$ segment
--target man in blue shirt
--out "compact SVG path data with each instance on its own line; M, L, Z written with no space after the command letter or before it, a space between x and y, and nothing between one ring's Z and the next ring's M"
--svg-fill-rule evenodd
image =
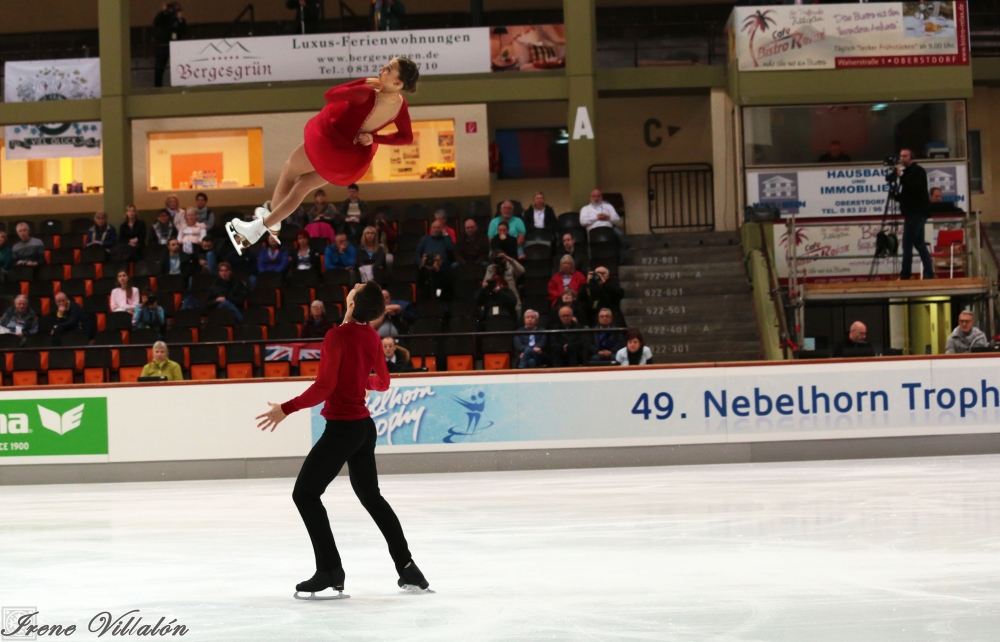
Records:
M440 219L436 219L431 225L431 233L422 237L418 243L415 252L416 261L418 266L424 265L427 259L436 254L441 256L445 270L450 266L454 255L455 245L450 236L446 234L444 222Z
M336 234L334 245L327 246L325 253L325 267L327 270L334 269L342 269L353 270L355 265L356 255L356 249L350 244L345 233Z
M522 369L526 368L545 367L545 350L547 346L547 335L535 333L515 335L513 340L516 354L519 358L517 368ZM537 330L539 316L537 312L529 309L524 314L524 324L523 331L533 332Z
M518 254L519 258L523 258L524 254L522 248L526 232L524 221L520 218L514 216L514 207L512 201L504 201L500 207L500 216L493 219L490 223L487 236L491 239L497 235L498 224L502 221L507 223L509 235L517 237Z

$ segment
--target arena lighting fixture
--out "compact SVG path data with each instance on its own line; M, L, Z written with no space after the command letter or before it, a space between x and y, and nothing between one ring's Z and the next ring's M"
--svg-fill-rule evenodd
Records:
M878 103L880 104L875 104L871 109L872 113L873 112L883 111L886 110L888 105L885 103Z
M562 128L559 133L559 139L555 141L555 144L568 144L569 138L568 130Z

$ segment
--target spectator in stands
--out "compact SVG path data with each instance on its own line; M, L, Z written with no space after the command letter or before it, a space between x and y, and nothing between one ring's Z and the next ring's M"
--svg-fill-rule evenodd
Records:
M843 152L841 144L837 139L830 142L829 151L823 154L817 159L817 163L844 163L851 162L850 156Z
M185 219L184 226L180 228L178 237L182 245L183 251L189 254L194 254L196 249L207 234L207 230L204 224L197 221L197 212L196 208L192 207L185 212Z
M470 218L464 222L464 233L460 235L456 244L455 259L458 264L474 264L489 265L490 240L485 233L479 230L474 219Z
M422 237L418 242L415 252L415 257L418 265L424 265L432 255L440 255L446 266L450 266L452 257L455 249L455 245L449 236L445 234L443 222L436 219L430 226L430 233Z
M544 194L538 191L533 198L532 207L523 213L523 218L526 230L531 230L540 229L549 230L554 232L557 228L557 221L556 216L552 207L546 204Z
M301 334L302 338L324 338L328 330L336 324L327 317L325 306L322 301L316 300L310 304L310 313L303 327Z
M560 299L551 307L547 329L555 329L559 324L559 310L565 306L569 306L573 312L573 320L582 326L581 319L586 318L582 310L579 306L576 293L568 289L561 294Z
M386 316L384 316L372 322L372 327L376 329L380 337L384 338L387 337L395 337L400 334L396 327L390 322Z
M513 281L508 281L503 274L495 271L482 281L482 286L473 300L476 306L482 308L482 319L493 316L505 316L511 319L517 319L519 316L518 312L519 302ZM503 262L505 260L498 257L497 261ZM496 263L489 267L494 268Z
M615 360L618 364L624 366L633 365L646 365L652 363L652 352L650 348L644 345L643 337L640 331L636 329L631 329L626 332L626 346L620 349L615 356Z
M147 235L145 223L137 217L137 208L131 204L126 207L125 218L118 230L118 243L111 252L112 259L118 262L135 262L142 259Z
M545 352L547 344L547 335L536 332L539 318L538 312L528 309L524 314L524 326L522 330L531 333L514 335L513 341L516 354L519 360L517 368L522 369L526 368L545 367Z
M113 225L109 224L106 212L102 211L97 211L94 217L94 224L88 231L85 236L85 246L100 246L109 249L115 246L118 240L117 233Z
M221 262L218 267L219 277L210 289L211 299L206 306L210 309L215 308L229 309L234 312L238 322L242 322L243 318L241 311L247 298L247 289L241 280L233 277L232 266L227 262Z
M123 269L118 272L116 278L118 286L112 290L110 297L110 308L111 312L126 312L131 315L134 314L136 307L140 305L140 297L138 288L132 286L128 272Z
M418 301L429 300L438 300L448 304L453 300L454 284L450 276L444 269L443 255L436 253L429 254L418 270L417 288L418 292Z
M242 255L238 254L226 240L226 245L230 248L230 252L226 256L226 260L230 265L233 272L238 274L247 275L250 289L256 288L256 278L258 266L257 261L258 256L263 244L256 244L243 251Z
M385 322L378 329L381 337L389 336L390 328L395 329L396 334L406 334L409 329L409 325L416 321L416 316L411 303L404 301L391 299L391 293L383 288L382 292L385 303Z
M154 67L154 87L163 87L163 77L169 62L169 44L174 41L187 38L187 25L179 2L168 2L163 5L161 10L154 19L153 26L157 46Z
M517 250L516 254L520 259L523 255L522 248L526 231L524 221L520 218L514 216L514 207L512 202L508 200L501 203L500 210L500 216L492 219L488 231L488 235L491 239L497 235L497 228L501 221L508 224L508 231L510 235L516 238L517 246Z
M453 243L457 243L457 236L456 231L447 224L447 220L448 216L446 210L442 209L434 211L434 220L440 220L445 231L451 239Z
M180 207L179 200L176 194L170 194L165 200L165 208L170 216L172 222L175 228L180 229L184 227L185 221L186 210Z
M588 326L594 326L598 321L599 312L606 308L610 310L618 323L623 324L624 320L621 308L621 302L625 295L624 289L616 282L610 280L610 273L607 267L600 266L588 273L585 283L578 290L578 300L586 318L582 321Z
M356 261L355 265L359 273L368 272L365 278L370 280L374 278L374 270L384 270L386 267L386 253L385 248L378 244L377 240L378 236L377 229L372 226L368 226L363 230L360 244L356 253Z
M605 308L599 311L594 327L596 331L591 335L590 344L591 361L613 361L620 349L626 347L625 333L614 324L614 317L611 309Z
M204 224L207 230L211 230L215 225L215 216L213 211L208 208L208 197L204 192L200 192L195 196L197 216L197 222Z
M386 361L387 369L389 373L397 373L413 371L409 353L406 349L399 345L394 337L384 337L382 340L383 351Z
M497 226L497 234L489 241L490 245L490 256L491 258L501 253L510 256L518 256L518 248L516 238L508 234L509 228L508 224L501 221Z
M576 245L574 236L569 231L562 234L561 243L557 245L552 267L553 271L557 273L562 256L567 255L572 257L578 270L582 273L588 272L589 264L589 259L586 248L581 246Z
M218 264L218 256L214 248L214 239L207 235L201 242L200 250L197 256L197 260L202 272L212 274L217 276Z
M377 231L378 239L378 243L386 249L387 255L387 264L391 269L392 263L392 255L397 251L397 240L398 236L396 231L388 220L385 211L380 211L373 216L372 223Z
M568 255L565 255L561 258L559 271L551 279L548 286L548 295L550 304L554 304L560 297L565 290L571 290L578 295L581 286L586 282L586 277L575 268L575 263L572 257Z
M9 307L0 318L0 334L14 334L23 341L27 336L34 335L38 330L38 319L35 313L30 307L28 297L22 294L15 297L13 306Z
M287 252L281 246L278 240L268 233L267 238L267 247L261 251L258 257L258 275L267 272L283 273L287 270L289 261Z
M329 246L335 244L336 234L336 229L333 223L321 218L307 224L302 231L308 232L310 238L326 238Z
M305 230L309 225L319 222L330 228L330 235L331 243L338 225L338 216L336 208L327 202L326 194L323 189L319 189L314 192L314 203L312 207L307 207L303 202L289 217L289 222ZM326 236L319 233L317 236Z
M845 348L870 348L870 344L867 341L867 329L865 324L860 321L855 321L850 327L848 335L845 339L834 346L834 356L841 357Z
M327 270L336 269L345 269L353 271L356 261L356 251L344 233L338 233L335 239L335 243L327 247L325 251L325 265Z
M550 336L550 362L553 367L574 367L582 364L583 334L578 332L564 332ZM574 313L572 307L564 305L558 311L558 322L555 329L564 331L581 329L582 327L574 318Z
M929 192L929 198L931 203L943 203L943 190L939 187L932 187Z
M0 229L0 281L5 277L7 272L14 263L12 248L7 245L7 232Z
M323 5L322 0L287 0L286 4L286 8L290 10L295 10L295 33L304 34L319 33Z
M23 222L19 222L16 227L16 232L20 241L16 242L12 249L12 255L15 265L37 266L45 263L45 250L43 242L40 239L31 237L30 229L27 223Z
M164 308L158 305L157 294L148 288L141 294L141 302L139 306L135 308L133 316L133 327L136 329L148 329L156 331L161 338L167 328Z
M180 364L168 359L168 346L162 341L157 341L153 346L152 350L153 356L153 360L145 365L140 375L142 377L165 377L167 381L178 381L183 380L183 376Z
M297 271L313 270L318 276L321 270L321 264L320 255L311 249L309 232L305 230L301 230L297 235L296 246L296 252L290 257L288 267L289 273Z
M619 236L621 233L619 226L621 220L614 207L609 203L603 200L602 192L598 189L594 189L591 193L591 198L590 203L581 208L580 215L580 224L589 232L598 227L611 227Z
M970 352L973 347L988 347L988 340L984 332L975 326L973 313L966 309L959 314L958 325L947 339L946 354L960 354Z
M178 275L188 278L197 272L197 263L192 255L182 252L180 241L176 238L171 238L167 245L168 251L168 257L160 264L160 274L164 276L169 275Z
M82 307L72 300L63 292L55 293L54 300L56 307L56 311L48 315L46 322L42 324L45 329L53 338L54 345L58 345L62 335L71 332L81 332L89 336L91 331L89 316L84 311Z
M506 285L512 292L516 300L516 306L517 313L513 318L520 318L521 302L516 286L517 279L521 277L525 272L525 268L517 261L504 253L497 254L485 271L484 280L489 281L495 280L498 275L502 276Z
M370 11L370 19L373 31L397 31L403 29L402 22L405 13L405 8L403 0L372 0Z
M178 237L177 230L173 223L171 214L169 210L165 208L160 210L157 216L157 222L152 225L148 240L148 244L153 245L167 245L169 240Z
M361 222L362 218L367 218L368 214L368 207L366 202L360 199L359 192L359 188L356 184L352 184L347 188L348 198L344 200L339 209L339 212L342 218L342 228L338 229L338 232L346 232L355 242L359 238L361 230Z

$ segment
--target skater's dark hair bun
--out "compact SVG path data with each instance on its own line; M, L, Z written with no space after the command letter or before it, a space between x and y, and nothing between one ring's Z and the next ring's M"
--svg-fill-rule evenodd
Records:
M397 61L399 69L399 79L403 84L402 91L411 93L415 91L418 80L420 75L416 63L409 59L404 57L398 57Z
M374 281L369 281L365 285L354 297L354 302L353 319L358 322L363 323L367 323L376 319L383 315L385 311L385 303L380 285Z

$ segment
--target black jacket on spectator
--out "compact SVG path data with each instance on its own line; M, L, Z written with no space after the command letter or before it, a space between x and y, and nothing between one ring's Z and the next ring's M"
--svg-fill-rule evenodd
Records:
M147 242L151 245L166 245L169 240L178 237L178 232L172 223L168 221L167 225L161 228L158 221L150 226L150 230Z
M525 326L520 329L526 332L535 332L535 347L542 348L542 354L545 355L548 344L549 335L539 333L543 329L537 326L533 331L529 331ZM518 359L529 346L529 340L530 334L520 334L513 337L513 343Z
M546 325L546 329L556 329L560 327L560 320L558 314L559 309L567 304L558 301L549 311L548 321ZM585 316L582 309L580 307L578 301L574 301L571 306L574 316L581 327L585 320Z
M491 255L495 256L495 252L503 252L508 256L515 259L518 257L517 246L517 237L509 234L505 240L501 240L498 234L491 239L490 242Z
M238 255L235 250L231 250L225 260L231 265L234 272L250 275L256 275L258 272L258 262L257 260L259 252L254 248L245 249L242 255Z
M118 244L112 249L111 254L112 259L120 262L124 261L133 262L141 260L146 242L146 224L137 218L133 226L129 226L127 222L123 222L120 226L118 232ZM128 244L133 238L138 240L134 247Z
M69 308L65 317L59 318L56 310L43 318L40 327L40 333L51 333L56 342L64 334L71 332L81 332L91 335L91 325L89 316L80 305L71 300Z
M318 324L311 314L303 325L301 334L302 338L323 338L330 329L336 325L335 323L324 315Z
M309 269L319 274L321 267L321 254L310 250L307 256L301 256L297 249L289 254L287 273L291 274L300 270L300 265L309 264Z
M484 232L477 230L476 235L470 240L464 230L457 234L457 239L455 253L455 258L458 263L463 264L468 264L483 263L488 261L491 247L490 240ZM516 259L516 254L510 256Z
M499 287L494 283L490 283L490 287L479 288L474 300L475 306L483 306L482 318L503 315L516 320L518 316L516 311L517 297L509 287Z
M188 278L200 271L200 266L194 255L181 252L179 253L180 267L180 275L186 278ZM170 267L171 263L169 255L161 261L160 268L160 276L166 276L170 274Z
M246 286L239 278L231 277L228 281L220 278L216 280L215 284L210 288L211 299L208 306L212 306L217 298L221 296L237 307L242 308L247 298L248 294Z
M928 189L927 174L923 167L914 162L904 169L900 178L900 191L896 198L900 205L901 212L904 216L912 216L916 215L929 216L930 210L930 201Z
M418 291L418 300L432 300L437 299L444 302L452 302L454 295L454 286L451 276L441 270L433 270L424 266L420 266L418 273L417 289Z
M621 302L625 295L624 289L616 282L610 279L602 284L589 281L580 287L578 294L578 301L587 319L577 319L589 326L596 326L599 311L603 308L610 309L616 322L622 324L624 323L623 314L621 310Z
M170 41L186 39L188 29L185 19L177 17L176 12L168 9L159 12L155 17L153 23L157 44L161 45L169 45Z
M550 336L550 360L553 366L573 366L582 363L584 341L586 337L585 333L575 332L571 333L558 333ZM555 330L576 330L584 327L576 322L572 322L567 326L558 321ZM562 349L566 346L565 351Z
M300 29L300 25L305 27L304 33L313 33L317 33L319 25L321 13L321 4L320 0L306 0L305 5L300 5L299 0L287 0L285 8L296 11L295 19L296 29L296 33L303 33Z
M606 350L610 351L611 355L608 359L613 360L618 351L626 345L624 329L612 325L612 327L606 330L595 326L595 332L591 335L590 344L590 352L591 356L596 355L599 351Z
M530 205L522 212L522 218L527 231L537 229L556 230L557 226L557 219L553 209L550 205L546 205L544 211L544 228L538 228L535 226L534 205Z
M410 372L414 370L410 358L409 352L401 346L397 346L394 356L395 357L395 361L386 360L386 366L389 373L393 373Z

